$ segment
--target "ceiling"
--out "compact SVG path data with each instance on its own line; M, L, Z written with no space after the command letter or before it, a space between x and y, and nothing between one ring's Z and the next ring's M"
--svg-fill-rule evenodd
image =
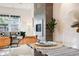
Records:
M33 7L33 3L0 3L0 6L5 7L17 8L24 9L32 9Z

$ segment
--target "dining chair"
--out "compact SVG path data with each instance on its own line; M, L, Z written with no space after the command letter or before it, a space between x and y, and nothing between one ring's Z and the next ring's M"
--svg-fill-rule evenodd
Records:
M26 36L26 37L20 40L19 43L20 44L32 44L37 42L37 36Z
M10 37L7 37L4 36L0 37L0 48L8 46L10 46L11 41Z

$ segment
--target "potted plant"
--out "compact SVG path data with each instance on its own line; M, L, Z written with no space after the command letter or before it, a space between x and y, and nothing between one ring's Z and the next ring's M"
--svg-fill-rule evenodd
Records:
M48 41L53 41L53 33L55 29L56 24L57 24L55 19L52 17L47 24L46 28L47 30L46 34L47 32L46 36L47 34L46 39Z
M77 31L79 34L79 21L77 21L72 24L74 25L71 25L72 28L77 27L76 33Z
M49 32L54 32L55 27L57 23L56 24L56 19L55 19L52 17L50 21L49 21L47 25L49 30L51 31Z
M21 37L22 35L24 39L25 35L26 32L21 31L20 34L21 32Z

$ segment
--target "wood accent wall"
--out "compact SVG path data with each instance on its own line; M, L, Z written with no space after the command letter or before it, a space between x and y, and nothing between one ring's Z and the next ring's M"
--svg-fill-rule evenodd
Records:
M53 16L53 3L46 3L46 24L49 22L49 19L50 21ZM52 41L53 39L53 33L51 32L50 31L46 25L46 39L48 41Z

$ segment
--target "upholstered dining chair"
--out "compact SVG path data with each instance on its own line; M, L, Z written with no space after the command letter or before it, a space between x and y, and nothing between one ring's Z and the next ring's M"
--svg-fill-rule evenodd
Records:
M3 36L1 37L0 38L0 48L5 47L10 45L10 43L11 39L8 37Z
M20 40L19 43L20 44L30 44L38 42L37 41L37 36L26 36L26 37Z

